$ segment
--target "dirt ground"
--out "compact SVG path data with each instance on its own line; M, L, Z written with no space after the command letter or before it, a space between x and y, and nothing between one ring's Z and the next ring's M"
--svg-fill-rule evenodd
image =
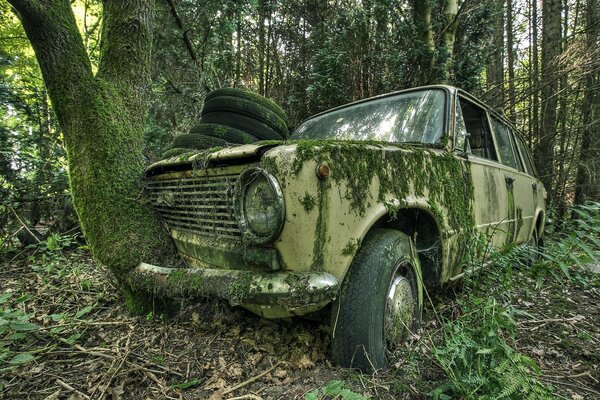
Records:
M453 301L463 293L437 295L426 307L421 337L415 338L393 356L390 370L371 375L362 375L354 371L333 366L328 359L329 337L326 324L302 319L270 321L217 301L198 300L182 302L181 311L172 317L153 315L134 317L128 314L122 299L106 276L105 271L96 265L84 250L55 255L33 254L9 255L0 260L0 294L5 297L4 309L20 310L36 328L27 329L26 335L0 338L4 343L5 360L0 359L0 398L13 399L294 399L303 399L308 392L326 385L333 380L343 380L348 389L367 397L379 399L431 399L428 393L444 381L444 374L431 355L431 349L423 337L440 335L440 323L436 315L452 313ZM524 274L515 274L514 279L516 289L511 297L514 307L519 309L517 350L533 358L542 369L541 381L554 387L557 398L577 399L600 399L600 287L597 281L584 284L577 280L560 285L555 282L544 283L537 289L535 280ZM8 358L25 351L33 356L28 362L7 364Z

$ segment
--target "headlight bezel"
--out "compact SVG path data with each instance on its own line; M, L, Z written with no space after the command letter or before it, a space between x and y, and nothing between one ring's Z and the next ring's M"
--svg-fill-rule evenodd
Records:
M254 167L246 170L240 175L236 183L233 198L234 211L237 222L244 239L249 241L254 244L262 245L271 243L279 237L285 221L285 203L283 193L280 185L275 177L260 167ZM273 229L267 234L260 234L254 231L248 221L245 210L246 193L251 182L258 174L265 178L270 187L277 199L277 222Z

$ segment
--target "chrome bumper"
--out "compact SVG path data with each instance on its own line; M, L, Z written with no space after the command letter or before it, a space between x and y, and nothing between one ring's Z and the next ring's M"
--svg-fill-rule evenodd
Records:
M130 277L130 283L133 289L141 290L167 297L195 296L216 297L228 300L231 305L239 305L257 314L267 318L278 318L306 314L316 311L335 299L340 285L338 279L331 274L323 272L258 272L243 270L204 269L198 268L167 268L144 263L140 263Z

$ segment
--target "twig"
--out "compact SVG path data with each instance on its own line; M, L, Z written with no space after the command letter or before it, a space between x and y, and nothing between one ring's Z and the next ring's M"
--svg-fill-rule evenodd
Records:
M262 398L253 394L248 394L240 396L236 397L233 397L226 400L236 400L249 399L258 400L262 400Z
M253 382L259 379L272 371L282 363L280 362L279 362L274 365L260 374L250 378L247 380L222 392L222 396L232 392Z
M575 384L568 382L555 380L546 378L546 377L541 376L539 379L547 382L561 385L565 385L573 387L584 390L590 393L597 395L599 399L600 397L600 392L598 392L579 382Z
M103 398L106 391L111 384L114 379L116 375L120 370L127 359L131 351L130 347L130 343L133 331L132 333L128 335L125 347L126 351L124 355L121 359L118 365L109 379L103 387L102 391L99 396L98 398L101 399Z
M583 320L582 316L574 316L576 317L564 318L553 318L538 320L526 320L520 322L524 323L540 323L559 322L567 322Z
M33 233L22 220L16 212L11 206L10 209L18 220L22 225L29 233L38 243L38 244L41 243L41 242L38 237L34 234Z
M90 399L91 398L87 395L76 389L68 384L57 378L56 381L57 384L70 391L72 391L76 393L86 399Z

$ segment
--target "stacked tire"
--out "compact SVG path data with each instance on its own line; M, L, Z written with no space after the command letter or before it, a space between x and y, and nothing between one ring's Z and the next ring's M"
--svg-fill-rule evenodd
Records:
M221 88L208 93L205 100L200 123L194 126L189 133L180 135L175 138L170 148L164 153L164 157L171 157L192 150L199 150L251 143L263 140L285 140L289 133L287 116L281 107L271 100L258 94L246 90L233 88Z

